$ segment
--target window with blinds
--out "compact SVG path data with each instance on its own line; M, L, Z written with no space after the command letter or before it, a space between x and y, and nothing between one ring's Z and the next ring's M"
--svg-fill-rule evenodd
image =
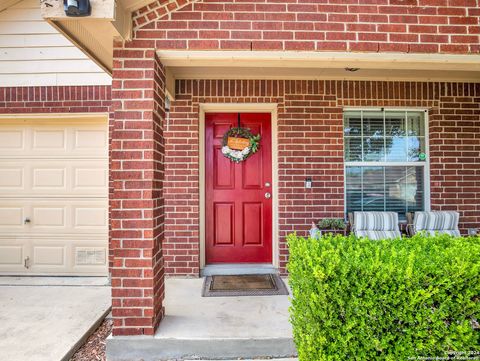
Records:
M344 112L345 175L346 212L361 211L394 211L399 213L399 219L405 219L405 213L424 210L426 201L425 189L426 177L426 127L425 111L386 111L356 110Z

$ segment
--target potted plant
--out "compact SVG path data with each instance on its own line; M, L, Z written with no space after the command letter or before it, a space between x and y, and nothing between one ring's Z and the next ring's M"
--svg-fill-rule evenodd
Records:
M320 233L326 232L337 233L342 233L343 235L345 228L346 230L346 224L344 220L340 218L324 218L318 222L317 226L320 231Z

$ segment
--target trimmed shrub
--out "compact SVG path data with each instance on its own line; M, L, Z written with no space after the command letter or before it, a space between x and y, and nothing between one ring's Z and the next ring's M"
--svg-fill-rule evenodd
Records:
M335 229L342 230L346 228L346 225L344 220L340 218L324 218L318 222L317 227L321 230L331 230Z
M289 281L293 294L290 312L295 341L301 361L332 360L390 360L395 361L433 357L466 356L468 360L480 356L480 237L454 238L447 235L431 236L417 235L413 237L395 240L373 241L340 236L326 235L319 240L307 239L290 234L288 241L290 250Z

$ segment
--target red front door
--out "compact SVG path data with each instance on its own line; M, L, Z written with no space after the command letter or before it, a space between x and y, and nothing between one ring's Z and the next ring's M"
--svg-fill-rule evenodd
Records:
M206 264L221 263L272 263L272 198L266 197L266 193L272 194L271 130L271 115L266 113L244 113L240 114L241 127L249 128L253 134L261 134L259 150L243 162L235 163L221 153L223 135L232 127L236 127L238 122L238 113L207 113L205 117L206 145L205 155L206 162Z

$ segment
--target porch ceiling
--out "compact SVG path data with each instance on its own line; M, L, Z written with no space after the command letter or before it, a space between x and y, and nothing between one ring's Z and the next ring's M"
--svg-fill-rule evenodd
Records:
M441 81L464 82L480 82L480 73L468 71L422 70L388 69L366 69L360 68L358 71L352 72L347 71L343 68L295 68L287 67L283 68L265 67L167 67L167 72L171 72L174 79L303 79L350 80L419 81Z
M338 79L361 80L392 80L415 81L443 81L476 82L480 81L480 55L414 54L401 54L397 53L383 54L357 53L280 52L198 51L158 51L158 55L173 79L197 79L201 78L220 79L225 78L258 79ZM346 68L359 69L356 71L347 71Z

